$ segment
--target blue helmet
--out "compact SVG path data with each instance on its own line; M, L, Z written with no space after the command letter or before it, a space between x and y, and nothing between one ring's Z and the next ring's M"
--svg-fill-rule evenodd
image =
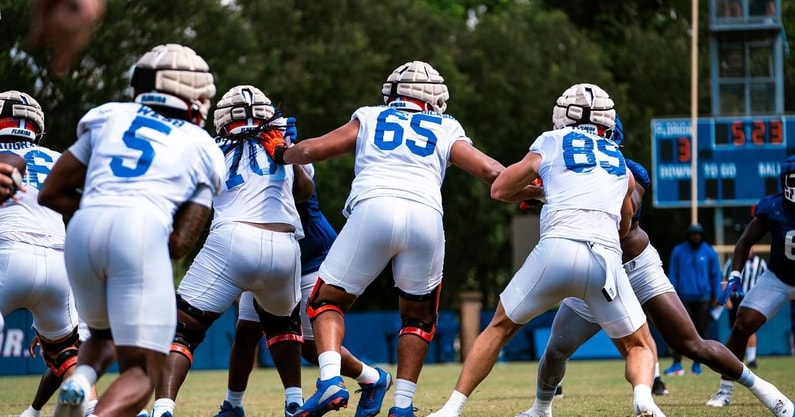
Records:
M616 112L615 119L615 124L611 138L613 142L617 145L621 145L623 141L624 135L623 128L623 124Z
M780 179L785 198L791 202L795 203L795 154L787 158L785 162L781 165L780 174Z
M644 189L648 189L651 185L651 179L649 175L647 170L641 164L627 158L626 159L626 163L627 167L631 172L636 181L642 185Z

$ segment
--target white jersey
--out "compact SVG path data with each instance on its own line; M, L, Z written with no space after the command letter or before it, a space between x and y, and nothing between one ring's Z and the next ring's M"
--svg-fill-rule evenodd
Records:
M423 203L442 213L441 187L446 170L449 165L450 151L456 141L465 141L471 143L459 122L451 116L432 112L408 112L385 106L360 107L351 117L360 121L355 153L355 177L343 213L348 216L356 203L369 198L383 196L398 197Z
M214 229L225 222L240 221L255 223L280 223L289 224L295 227L297 240L303 237L303 230L292 192L294 181L293 167L276 164L267 154L262 144L257 140L241 140L232 141L219 137L215 140L225 155L226 171L225 183L220 194L213 199L214 217L211 228Z
M223 154L206 131L200 127L187 121L163 117L150 108L140 104L130 103L108 103L91 110L79 121L77 129L78 141L68 149L81 162L87 165L86 180L80 204L81 208L102 206L147 208L155 212L163 223L171 231L174 213L180 205L191 198L199 185L206 185L217 195L223 182L224 166Z
M55 161L60 157L60 153L34 144L30 142L11 142L9 143L0 143L0 153L11 152L24 158L27 163L27 170L24 180L27 192L18 194L19 201L9 200L0 209L0 240L17 241L62 250L65 233L65 228L62 216L58 213L37 203L38 190L48 175Z
M615 143L583 130L569 127L545 132L536 139L529 150L542 156L539 174L543 183L546 202L540 212L541 237L560 237L583 241L592 241L620 250L618 231L620 224L622 204L628 189L629 173L623 156Z

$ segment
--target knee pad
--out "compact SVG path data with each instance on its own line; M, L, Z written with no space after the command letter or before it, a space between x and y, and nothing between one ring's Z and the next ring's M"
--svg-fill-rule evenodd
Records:
M265 311L255 300L254 305L256 311L260 319L261 326L266 338L266 345L268 348L277 343L288 341L292 342L303 343L303 338L301 321L300 316L300 302L295 308L290 316L276 316Z
M440 290L440 286L437 286L434 290L427 294L421 295L415 295L406 293L398 288L398 294L401 298L412 301L425 302L428 308L427 312L430 317L430 321L427 321L423 318L410 317L406 315L401 315L402 324L400 329L399 336L406 334L412 334L418 336L427 343L431 342L435 334L438 318L438 309Z
M204 340L207 330L213 322L219 318L221 314L201 310L192 306L178 295L177 298L178 320L174 340L170 348L171 352L175 352L181 354L187 358L192 366L193 357L193 353L200 343ZM187 316L180 317L179 312Z
M320 285L327 285L320 279L318 279L312 291L307 304L307 316L312 323L318 315L328 311L333 311L344 317L344 311L341 304L331 301L318 301Z
M51 370L56 377L62 377L64 372L77 364L78 356L78 347L79 337L76 327L71 334L64 340L57 342L51 342L45 339L36 331L36 336L31 348L35 344L39 345L42 357L46 364Z

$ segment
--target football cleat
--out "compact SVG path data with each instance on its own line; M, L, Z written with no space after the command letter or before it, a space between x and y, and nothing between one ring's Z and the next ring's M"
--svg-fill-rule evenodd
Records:
M413 412L419 410L411 405L405 408L391 407L388 414L388 417L417 417Z
M666 395L670 394L661 378L658 376L659 377L655 377L652 388L652 394L660 396Z
M53 417L84 417L90 399L86 394L86 390L78 383L72 380L66 380L61 386L58 394Z
M717 407L721 407L730 405L732 401L732 390L723 389L719 389L716 394L714 394L712 398L706 402L706 406Z
M234 406L230 403L225 400L220 407L220 412L214 416L217 417L245 417L245 413L242 406Z
M299 411L301 407L298 403L293 402L289 404L285 403L285 417L293 417L297 416L297 412Z
M694 362L691 367L691 370L692 374L697 376L702 374L702 371L700 363Z
M340 376L336 376L327 380L322 380L318 379L316 384L317 390L295 413L294 416L299 417L319 417L333 410L337 411L341 408L347 408L349 396L349 393L345 386L344 382Z
M664 370L664 375L667 376L681 376L685 374L685 372L681 364L682 363L677 362L673 364L672 365L672 366Z
M360 384L360 389L355 392L361 392L361 396L356 410L355 417L372 417L379 413L386 393L392 385L392 377L390 373L380 368L376 367L380 378L376 382L369 384Z
M534 408L531 408L523 412L517 414L516 417L552 417L551 409L545 410L538 410Z

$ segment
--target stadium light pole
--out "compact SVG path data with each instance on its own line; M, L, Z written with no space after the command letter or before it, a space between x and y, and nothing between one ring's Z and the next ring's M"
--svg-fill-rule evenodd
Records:
M691 0L691 107L691 224L698 224L698 134L697 130L698 104L698 36L699 19L698 14L699 4L699 0Z

